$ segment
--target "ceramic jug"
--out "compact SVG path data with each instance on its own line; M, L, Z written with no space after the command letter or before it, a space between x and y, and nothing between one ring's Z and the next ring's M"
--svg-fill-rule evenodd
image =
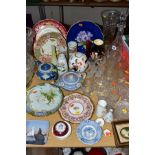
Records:
M85 54L78 52L76 53L75 53L70 56L69 63L69 68L74 70L75 71L80 72L84 72L88 66L87 58Z
M68 71L68 67L66 58L64 54L62 53L60 54L59 54L58 58L57 67L59 76L60 76L66 72Z
M58 76L58 72L56 66L52 64L46 63L40 63L40 62L36 65L38 65L38 70L36 74L39 78L39 79L44 80L57 80Z

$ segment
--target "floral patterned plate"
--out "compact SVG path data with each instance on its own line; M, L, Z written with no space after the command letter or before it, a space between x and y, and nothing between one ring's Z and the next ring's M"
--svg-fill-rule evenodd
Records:
M61 32L55 27L50 25L46 25L48 26L45 26L42 28L37 32L35 40L37 40L42 36L45 34L54 32L57 33L61 34Z
M88 145L92 145L96 143L101 139L102 135L102 130L100 126L97 122L90 120L84 120L84 122L83 120L77 128L77 136L81 142Z
M77 93L75 93L64 97L64 100L62 105L59 109L59 111L62 117L66 120L71 122L72 123L80 123L81 121L89 119L92 116L93 108L94 110L93 105L92 103L88 97Z
M54 33L48 33L40 37L34 44L34 54L37 60L41 61L43 63L52 63L53 61L55 62L54 58L55 60L56 58L55 53L55 49L53 49L52 46L55 48L56 48L57 56L60 53L65 53L65 54L67 53L67 49L66 42L62 35L58 33L52 32Z
M56 28L60 31L64 38L66 38L67 32L66 28L59 22L53 19L44 19L46 20L42 20L35 24L33 28L37 34L41 29L43 29L48 26L52 26Z
M85 52L86 48L85 42L86 43L87 40L92 41L96 40L94 39L99 39L103 40L103 34L100 28L95 24L91 22L87 21L83 21L79 22L75 23L77 24L72 25L67 34L67 44L71 41L76 41L78 44L78 52L86 53Z
M56 112L61 105L62 103L63 95L60 89L57 87L53 85L51 85L47 83L43 83L35 86L27 90L26 99L26 109L27 113L29 113L35 116L45 116L53 113Z

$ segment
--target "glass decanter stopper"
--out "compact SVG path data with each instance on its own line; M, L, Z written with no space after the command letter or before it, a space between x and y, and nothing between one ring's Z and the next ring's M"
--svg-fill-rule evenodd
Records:
M125 28L124 24L119 23L118 25L117 23L118 30L115 40L113 41L111 49L109 53L110 58L114 60L112 61L119 62L121 59L122 45L123 41L122 43L122 37L124 33L124 26Z

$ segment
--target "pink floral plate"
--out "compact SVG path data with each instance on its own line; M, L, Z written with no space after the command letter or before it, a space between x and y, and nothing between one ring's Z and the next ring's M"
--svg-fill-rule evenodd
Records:
M37 23L33 26L33 28L37 34L40 30L40 29L44 29L43 28L50 25L55 27L56 28L60 31L64 38L66 38L67 34L67 30L66 29L59 21L52 19L44 19L46 20L42 20Z
M64 100L62 105L59 110L60 113L63 118L64 119L71 122L72 123L79 123L84 120L86 120L90 118L91 118L93 111L93 105L91 101L88 97L77 93L74 93L70 95L64 97Z
M65 39L61 34L54 32L53 33L49 33L45 34L39 38L39 39L35 41L33 48L34 48L34 54L37 60L41 61L43 63L51 63L56 60L53 59L56 59L56 55L54 54L65 53L63 54L67 55L67 47ZM53 47L52 46L56 48L55 50L51 48Z

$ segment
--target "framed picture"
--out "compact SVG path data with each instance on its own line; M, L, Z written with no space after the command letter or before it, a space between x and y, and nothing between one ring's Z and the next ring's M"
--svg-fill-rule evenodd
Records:
M35 144L42 145L47 143L48 135L49 126L49 124L50 126L49 121L43 120L27 120L26 123L26 144Z
M129 120L125 120L123 121L116 121L112 122L112 125L115 138L116 146L125 146L129 145Z

